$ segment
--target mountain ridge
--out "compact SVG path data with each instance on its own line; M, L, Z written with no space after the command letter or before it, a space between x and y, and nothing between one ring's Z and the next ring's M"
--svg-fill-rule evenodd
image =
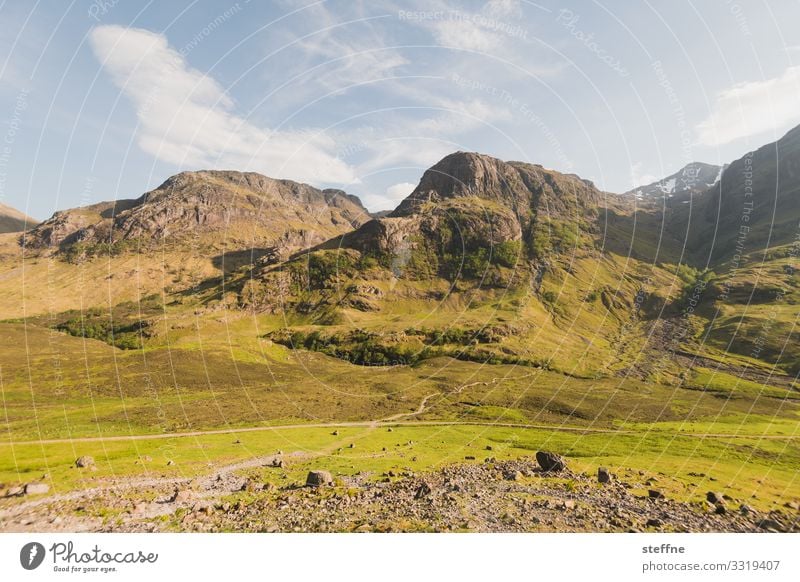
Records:
M5 233L21 232L38 224L38 221L26 215L22 212L6 204L0 203L0 234Z

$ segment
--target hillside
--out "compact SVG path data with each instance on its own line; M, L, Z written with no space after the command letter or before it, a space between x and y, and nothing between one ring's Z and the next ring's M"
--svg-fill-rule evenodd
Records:
M81 208L59 212L25 235L24 245L32 249L57 248L71 251L73 256L100 252L104 244L115 250L138 245L149 246L154 243L175 242L219 248L257 248L279 257L329 238L358 226L371 217L357 198L337 190L320 190L307 185L285 180L275 180L258 174L229 171L183 172L168 179L157 188L136 199L101 203Z
M677 196L669 200L662 216L667 230L678 240L685 240L692 263L701 268L715 268L728 263L734 255L750 254L763 256L769 248L790 244L797 240L800 221L800 126L793 129L780 139L745 155L727 166L719 181L698 196L691 198Z
M355 198L340 193L233 171L181 174L140 198L65 211L25 234L0 234L0 348L6 432L17 456L1 462L0 528L177 529L319 529L319 496L301 487L308 472L323 468L336 477L332 492L358 487L351 510L324 513L342 520L330 528L378 531L421 529L407 520L429 496L459 504L479 492L488 500L468 529L505 532L513 526L495 521L511 490L547 501L512 527L612 531L634 529L742 531L795 528L784 504L794 503L799 454L796 438L800 396L794 377L799 364L793 325L800 288L791 245L770 247L766 261L736 270L709 270L687 261L688 251L667 227L660 206L602 192L589 181L534 165L457 151L425 171L413 193L387 216L369 217ZM574 472L542 479L534 465L516 462L542 449L564 453ZM708 489L724 490L730 504L747 505L749 514L708 512ZM22 483L42 474L55 493L73 497L29 500ZM402 500L377 519L366 519L360 508L388 492ZM460 507L423 514L426 521L450 528ZM597 484L598 466L611 467L619 497ZM662 520L649 491L655 487L674 511ZM612 500L627 504L624 519L603 509ZM91 455L94 469L76 467L77 456ZM44 525L54 512L67 516L60 526ZM447 484L454 475L460 479L461 500ZM212 503L210 513L198 510L200 498ZM295 512L281 511L290 496Z
M37 224L36 220L27 216L23 213L7 205L0 203L0 234L5 233L21 232L32 227Z

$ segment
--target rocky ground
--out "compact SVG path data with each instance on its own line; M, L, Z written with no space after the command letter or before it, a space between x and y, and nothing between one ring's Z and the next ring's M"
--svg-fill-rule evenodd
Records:
M656 488L638 489L645 484L625 482L607 474L590 476L547 465L547 458L475 462L450 466L434 472L416 475L409 470L381 475L362 474L334 479L325 470L310 475L307 482L279 487L246 474L257 466L279 471L286 461L279 457L268 457L233 466L198 479L133 481L71 494L30 500L4 499L0 509L0 531L115 531L138 532L166 531L323 532L446 531L507 532L624 532L647 531L715 532L800 531L800 517L795 504L763 514L721 493L709 492L704 504L688 504L671 500Z

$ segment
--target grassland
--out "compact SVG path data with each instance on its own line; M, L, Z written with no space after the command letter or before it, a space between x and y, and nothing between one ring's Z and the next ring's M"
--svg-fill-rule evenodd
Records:
M310 468L324 468L342 476L364 471L375 476L407 466L418 472L489 455L510 459L550 448L568 457L574 470L592 472L601 464L620 475L652 475L673 499L698 501L708 489L721 489L764 510L800 496L800 393L788 384L761 382L734 372L739 368L766 374L777 364L728 350L717 338L729 320L744 317L741 304L725 304L709 335L708 303L698 309L698 337L711 340L679 347L704 356L690 371L672 362L663 382L628 373L630 367L649 353L648 318L679 310L675 303L697 274L611 254L601 257L578 253L544 273L540 288L480 289L444 285L439 301L422 294L435 288L431 282L374 278L367 280L388 297L375 312L337 306L338 320L321 325L305 312L253 313L236 305L237 278L248 277L247 265L224 274L203 254L178 260L168 253L147 256L132 254L73 265L42 255L22 264L13 245L5 241L6 265L17 265L0 272L0 391L3 419L0 441L0 484L46 479L55 494L133 479L188 477L213 472L216 467L281 450L296 454L284 473L259 468L263 480L284 486L300 482ZM423 357L410 365L360 366L317 351L290 348L271 341L270 334L285 329L342 333L356 329L389 336L411 329L480 329L531 322L524 330L484 346L490 355L525 356L520 364L467 361L456 352ZM789 292L776 313L748 306L746 316L790 321L794 296ZM73 464L79 455L92 455L98 471L78 471ZM121 343L114 335L120 330L141 340ZM771 346L792 332L770 333ZM783 267L777 263L769 273L780 279Z

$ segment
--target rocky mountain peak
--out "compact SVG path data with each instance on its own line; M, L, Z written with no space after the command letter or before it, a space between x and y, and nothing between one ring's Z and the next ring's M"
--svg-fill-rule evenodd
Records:
M501 198L508 189L509 183L514 181L516 171L506 163L493 157L472 152L459 151L445 157L432 167L425 171L417 187L398 207L391 216L403 216L417 211L420 206L428 202L438 202L444 199L471 196L477 196L487 198Z
M337 190L320 190L309 185L286 180L273 179L254 172L204 170L179 173L169 178L158 187L135 200L101 203L86 207L59 212L26 235L25 245L36 248L67 245L75 242L108 243L134 239L155 240L166 238L202 237L213 245L224 239L244 244L269 246L288 240L296 240L306 244L322 241L357 227L371 218L358 198Z

